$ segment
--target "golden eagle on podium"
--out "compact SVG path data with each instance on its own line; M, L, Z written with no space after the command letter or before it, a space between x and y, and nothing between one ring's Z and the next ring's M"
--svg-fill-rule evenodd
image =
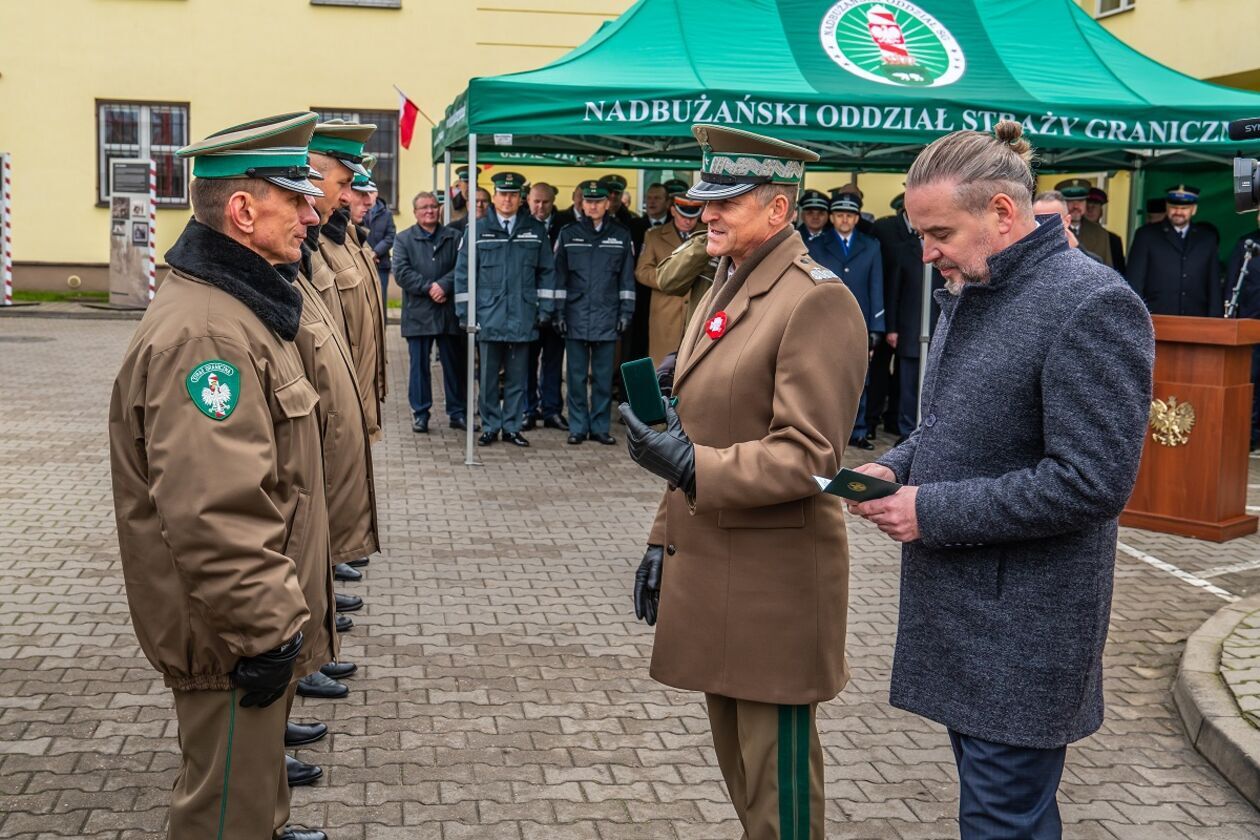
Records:
M1190 433L1195 423L1195 413L1191 404L1186 402L1178 403L1176 396L1170 396L1167 402L1160 399L1154 399L1151 404L1149 423L1155 441L1165 446L1173 447L1183 445L1188 442Z

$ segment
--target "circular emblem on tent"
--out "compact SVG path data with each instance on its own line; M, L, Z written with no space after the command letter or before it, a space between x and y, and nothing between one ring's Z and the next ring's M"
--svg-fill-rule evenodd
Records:
M958 80L965 70L966 62L963 51L949 30L934 17L908 0L840 0L823 16L820 34L823 47L832 60L851 73L867 80L891 85L933 87L948 85Z

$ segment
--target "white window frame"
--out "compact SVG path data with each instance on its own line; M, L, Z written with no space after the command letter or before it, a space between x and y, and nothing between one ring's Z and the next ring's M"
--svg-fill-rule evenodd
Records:
M1136 5L1136 0L1115 0L1118 4L1116 8L1107 10L1103 10L1103 5L1106 0L1094 0L1094 19L1101 19L1133 10Z
M155 151L171 155L189 141L186 135L182 143L175 145L152 145L152 108L182 108L184 112L185 133L189 132L190 106L186 103L164 102L139 102L116 100L98 100L96 104L97 135L98 139L97 160L97 206L104 206L108 203L111 175L107 162L111 154L115 157L150 158ZM138 110L138 144L112 144L106 142L106 113L109 108L130 108ZM158 207L189 207L189 168L187 158L179 161L183 169L183 193L178 196L157 196Z

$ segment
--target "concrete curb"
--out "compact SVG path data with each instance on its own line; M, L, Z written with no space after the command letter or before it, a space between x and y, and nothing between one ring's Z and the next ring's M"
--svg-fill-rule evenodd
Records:
M1220 673L1222 644L1245 617L1260 609L1260 593L1221 608L1188 638L1173 691L1173 698L1191 743L1253 805L1260 809L1260 732L1247 721Z

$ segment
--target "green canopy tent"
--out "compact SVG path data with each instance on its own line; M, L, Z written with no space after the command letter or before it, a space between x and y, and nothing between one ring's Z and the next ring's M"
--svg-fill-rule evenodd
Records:
M506 153L559 164L659 166L660 159L697 161L701 155L689 129L696 121L735 125L799 143L819 152L821 168L904 172L925 143L957 129L990 130L999 119L1017 119L1038 150L1043 171L1119 170L1210 161L1225 166L1239 144L1227 140L1226 125L1232 119L1260 115L1260 95L1204 83L1156 63L1117 40L1071 0L641 0L565 57L536 70L472 80L432 132L434 159L455 160L476 164ZM475 260L470 260L470 324L474 323ZM474 463L470 433L466 460Z

